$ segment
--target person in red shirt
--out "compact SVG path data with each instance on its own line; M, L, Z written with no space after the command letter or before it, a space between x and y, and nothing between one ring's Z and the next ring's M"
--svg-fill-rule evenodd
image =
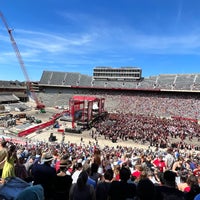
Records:
M160 155L155 159L154 159L152 163L154 166L154 167L158 168L160 172L164 172L166 168L165 161L164 162L163 157L164 156Z
M142 171L143 170L141 165L135 165L135 169L132 173L132 175L135 179L139 179Z

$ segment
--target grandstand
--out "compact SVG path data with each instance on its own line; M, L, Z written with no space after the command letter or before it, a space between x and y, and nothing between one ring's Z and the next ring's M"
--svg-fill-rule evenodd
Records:
M157 79L156 86L156 88L167 89L165 90L173 89L173 87L175 83L175 81L176 75L172 74L168 74L170 75L159 75Z
M200 74L163 74L147 77L141 77L138 79L130 79L126 80L119 77L119 72L115 78L113 71L118 72L116 67L114 71L109 67L101 68L94 68L94 73L98 69L100 74L106 71L112 75L112 78L105 79L105 77L101 78L100 79L97 72L96 77L83 74L76 72L67 72L43 71L40 81L38 83L39 90L38 97L47 107L56 106L65 106L69 104L69 99L74 95L89 95L106 98L105 108L109 111L119 110L152 114L158 116L166 116L168 117L178 115L191 118L196 118L200 119L200 102L199 98L200 86ZM2 93L11 89L12 92L8 95L14 95L22 100L22 98L18 96L20 90L22 96L26 94L26 88L24 82L23 84L17 81L11 81L7 82L1 81L0 89ZM122 70L130 70L133 68L122 68ZM12 100L12 96L10 96L10 100ZM17 90L18 95L16 93Z
M70 97L74 95L95 95L98 97L106 98L105 109L109 111L120 110L137 113L136 112L168 117L175 116L181 116L200 119L199 109L200 110L199 92L200 86L200 74L164 74L147 77L142 77L137 80L125 80L113 78L114 79L107 79L90 76L78 73L58 72L54 72L44 71L39 83L40 91L46 91L39 94L44 103L50 106L68 104ZM65 79L64 84L61 80ZM105 71L106 68L100 69Z
M83 87L94 88L121 89L125 89L130 90L128 89L155 90L172 91L197 92L200 88L200 74L162 74L157 76L143 77L139 79L131 80L123 80L120 78L112 77L112 79L99 78L83 74L70 72L56 72L44 71L42 75L41 79L39 83L41 89L42 88L48 86L53 87L51 86L68 87Z

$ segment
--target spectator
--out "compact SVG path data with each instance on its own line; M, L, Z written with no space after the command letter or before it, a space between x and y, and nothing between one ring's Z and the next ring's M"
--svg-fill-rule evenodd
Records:
M171 170L174 162L175 160L174 156L172 154L173 151L172 148L168 148L167 151L167 155L165 157L165 162L166 170Z
M196 195L200 193L200 188L198 184L198 180L197 177L192 174L192 175L189 176L187 180L188 187L185 188L186 196L186 200L193 200Z
M130 169L123 167L120 169L120 181L112 181L110 186L109 195L110 200L120 200L133 199L135 197L136 193L136 185L133 183L128 183L129 178L130 180L131 174Z
M52 159L53 161L53 156L49 153L45 153L44 157L43 158L43 163L41 164L35 164L32 169L32 173L33 177L34 185L40 184L43 186L44 190L44 192L45 200L53 200L54 193L55 191L55 187L54 183L56 176L56 172L55 168L51 167Z
M141 179L138 183L136 188L136 192L137 196L136 196L135 200L160 200L158 199L157 199L155 187L153 183L147 178L143 179Z
M55 188L54 199L57 200L68 200L69 198L69 191L71 187L72 183L72 179L71 175L66 174L66 173L68 169L71 165L71 161L67 160L62 160L61 158L59 169L60 167L60 171L58 172L54 182Z
M90 200L96 200L95 191L93 187L93 186L87 184L88 176L87 172L85 171L81 171L77 180L77 183L73 184L70 190L69 196L69 200Z
M98 172L99 165L96 163L92 163L91 166L91 172L89 176L89 177L95 181L96 183L97 185L97 183L100 178L100 174Z
M113 170L111 169L107 169L103 176L103 180L98 183L96 189L96 200L106 200L108 199L108 195L110 188L111 182L113 179Z
M28 173L24 164L25 160L24 162L24 158L21 154L18 159L18 161L15 165L15 173L16 177L18 177L22 179L23 180L27 180L28 176Z
M160 199L165 200L172 199L181 200L185 200L185 196L184 193L176 188L176 184L175 180L176 176L176 173L169 170L166 170L163 175L163 185L159 186L156 186L155 185L158 196L160 196Z
M185 187L186 188L189 186L187 182L188 176L188 172L185 170L181 171L178 173L178 175L180 179L180 183L177 184L178 189L183 192L185 191Z
M2 181L4 182L6 178L14 177L16 176L15 173L15 162L18 162L17 153L16 155L16 150L17 150L15 145L14 144L10 144L9 148L8 146L8 151L5 163L3 168L2 175Z
M184 168L183 161L184 163L184 158L180 157L179 156L178 160L173 163L172 170L173 171L178 174L178 172L183 170Z
M159 154L161 155L158 155L158 158L154 159L152 163L153 163L154 167L158 168L160 172L164 172L166 168L165 163L165 161L163 159L163 155Z
M73 178L72 184L76 183L81 172L82 172L83 168L82 164L83 163L79 162L75 164L75 170L72 175L72 180Z

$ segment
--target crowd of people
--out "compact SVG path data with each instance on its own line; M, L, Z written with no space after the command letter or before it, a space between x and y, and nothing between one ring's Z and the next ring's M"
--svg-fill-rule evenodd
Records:
M125 114L121 113L112 113L107 116L106 120L100 120L95 123L94 126L96 129L92 134L93 136L98 135L105 137L105 139L110 139L116 141L118 139L125 140L132 140L133 142L142 144L161 148L174 147L181 149L189 149L200 150L199 142L200 140L200 126L197 122L189 120L170 119L164 118L159 118L154 116L148 115L148 116L129 113Z
M143 92L139 91L129 92L125 91L125 92L112 93L110 92L106 94L102 95L100 92L96 94L103 97L106 99L106 108L109 112L113 112L117 111L126 113L129 112L136 114L140 113L145 115L150 114L150 115L167 117L176 116L180 116L193 119L200 119L200 112L199 114L200 107L200 103L199 99L198 94L182 94L154 92Z
M68 142L64 143L28 142L24 145L11 143L4 140L1 141L0 150L0 166L1 186L6 186L10 179L16 177L26 182L31 184L19 193L16 199L21 200L27 199L27 194L30 200L34 199L57 200L86 200L90 199L95 200L128 200L166 200L170 199L193 200L198 200L200 195L200 151L181 150L177 147L164 149L159 148L155 151L150 146L146 149L133 147L126 147L118 146L114 147L106 146L102 147L95 143L86 143L82 137L79 144ZM0 197L6 199L6 197L1 197L1 187L0 188Z
M198 111L200 105L198 99L190 98L182 98L181 94L177 98L164 95L155 95L149 94L141 95L106 95L105 97L108 101L110 112L107 117L96 121L93 126L90 132L96 142L92 142L86 143L83 137L80 138L80 143L51 141L47 142L41 141L33 142L27 140L25 144L14 142L9 142L2 138L0 145L0 199L6 199L5 193L1 193L2 189L11 181L16 178L29 184L24 189L17 194L16 200L23 200L27 199L32 200L142 200L200 200L200 126L197 121L191 120L189 118L195 119L200 118ZM117 144L117 140L128 141L139 144L146 145L146 148L119 146L100 146L98 143L98 137L104 137L105 140L110 140ZM188 120L172 119L168 117L176 114L179 116L188 117ZM112 106L112 101L116 104Z

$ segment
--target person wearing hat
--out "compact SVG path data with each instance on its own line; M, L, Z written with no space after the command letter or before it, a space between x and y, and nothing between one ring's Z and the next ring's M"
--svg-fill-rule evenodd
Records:
M54 191L54 183L56 176L56 170L51 165L53 158L53 157L50 153L46 153L43 158L42 163L42 164L37 163L37 164L34 165L32 169L33 183L34 185L41 184L44 190L44 192L45 200L51 200L53 199Z

